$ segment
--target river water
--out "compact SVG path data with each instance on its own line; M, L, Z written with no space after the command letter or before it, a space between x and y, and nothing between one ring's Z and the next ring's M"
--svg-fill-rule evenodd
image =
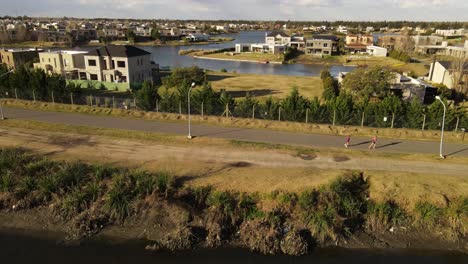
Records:
M7 232L3 230L0 234L0 257L1 263L24 263L71 264L75 263L86 264L97 264L110 263L117 264L132 263L139 264L154 263L183 264L190 263L197 264L224 263L248 264L253 263L257 264L266 263L270 264L291 263L299 264L304 263L352 264L379 263L385 264L390 263L407 264L437 264L441 263L452 264L463 264L468 263L468 256L459 253L442 251L396 250L351 250L335 248L317 250L309 255L302 257L272 256L264 256L252 253L244 249L226 248L173 253L165 252L157 253L144 250L146 243L140 242L113 243L96 240L83 242L79 245L66 245L59 243L55 234L34 234L24 231Z
M184 46L145 47L139 47L152 53L152 59L161 66L178 67L187 67L196 65L204 69L217 70L225 69L230 72L235 71L239 73L265 74L272 75L310 76L319 76L320 72L324 66L322 65L313 65L291 64L283 65L254 63L244 62L198 59L188 56L179 56L179 50L196 49L216 49L233 48L236 43L261 43L265 42L265 31L243 31L237 34L228 34L220 35L220 37L231 37L235 39L234 41L219 44ZM340 72L353 70L355 67L350 67L338 65L333 65L330 69L332 75L336 75Z

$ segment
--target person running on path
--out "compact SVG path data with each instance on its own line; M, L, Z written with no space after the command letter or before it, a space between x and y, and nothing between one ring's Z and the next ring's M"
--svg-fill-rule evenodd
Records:
M373 136L371 143L369 147L369 149L374 149L376 148L377 138L376 136Z
M346 141L344 145L346 148L349 148L350 140L351 140L351 136L349 136L351 135L347 136Z

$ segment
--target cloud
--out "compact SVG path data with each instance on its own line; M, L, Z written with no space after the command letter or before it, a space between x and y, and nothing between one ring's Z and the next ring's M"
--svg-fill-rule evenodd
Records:
M424 8L432 7L451 6L457 1L447 0L426 0L422 1L410 0L392 0L394 6L405 9L407 8L426 7Z

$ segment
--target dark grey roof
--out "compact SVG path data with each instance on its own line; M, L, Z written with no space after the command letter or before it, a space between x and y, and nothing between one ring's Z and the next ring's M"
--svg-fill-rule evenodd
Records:
M319 39L328 40L337 41L340 39L336 36L332 35L314 35L313 34L312 39Z
M449 69L451 68L451 62L449 61L439 61L439 62L444 68Z
M122 57L130 57L141 56L151 54L151 53L131 45L108 45L89 52L88 55L95 56L101 56Z
M290 37L289 35L281 31L274 31L269 33L268 32L267 37L277 37L275 36L279 35L283 37Z
M449 70L453 70L454 68L454 66L453 66L451 61L438 61L445 69ZM468 64L466 61L463 66L464 71L468 71Z

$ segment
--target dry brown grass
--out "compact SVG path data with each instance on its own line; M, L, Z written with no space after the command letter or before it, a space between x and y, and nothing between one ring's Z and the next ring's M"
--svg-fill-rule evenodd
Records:
M350 56L345 56L342 60L346 61L345 65L366 66L379 66L391 69L392 70L400 72L413 72L419 76L423 76L427 74L430 69L422 63L407 63L388 57L382 57L360 56L364 59L355 59Z
M287 96L293 87L297 87L300 93L307 98L320 97L323 91L322 83L319 77L306 77L294 76L272 75L240 74L213 72L208 73L208 79L211 83L213 88L216 90L224 89L231 92L238 92L244 96L245 92L249 92L261 99L265 99L270 95L275 98L283 98Z
M235 60L245 61L260 62L264 63L265 62L282 62L283 58L281 55L270 54L262 53L244 53L231 55L223 53L214 53L212 54L207 54L201 55L201 57L206 58L216 59Z

